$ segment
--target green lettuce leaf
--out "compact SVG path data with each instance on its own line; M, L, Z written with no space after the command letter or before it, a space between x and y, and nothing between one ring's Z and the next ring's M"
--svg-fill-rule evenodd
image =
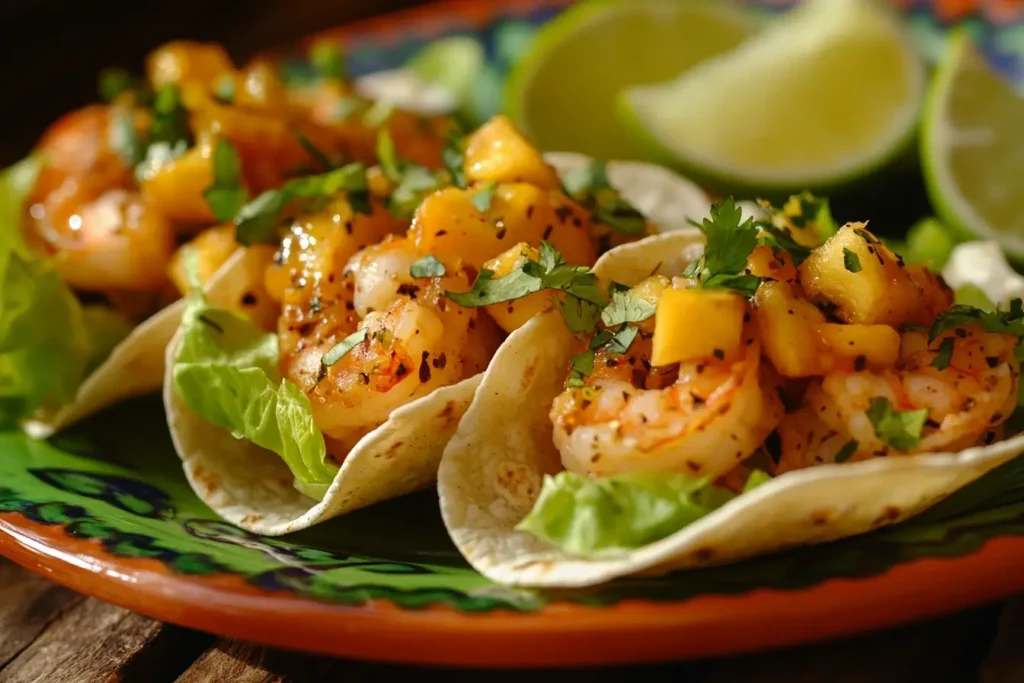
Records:
M89 368L93 344L79 302L73 293L60 279L46 260L32 253L22 236L19 228L26 199L34 184L41 165L38 158L30 157L0 173L0 423L14 424L40 409L55 410L71 400Z
M611 478L595 479L565 471L545 478L541 492L532 510L515 528L530 533L568 552L584 556L605 556L619 554L660 540L682 529L725 504L737 494L711 485L704 479L696 479L684 474L631 474Z
M315 499L322 499L338 471L337 466L327 461L324 437L314 422L310 402L299 388L280 377L277 370L279 353L276 335L265 332L244 316L208 305L199 293L192 293L183 317L181 342L173 370L174 387L182 401L195 413L212 424L230 431L235 438L247 440L280 456L291 470L298 490Z

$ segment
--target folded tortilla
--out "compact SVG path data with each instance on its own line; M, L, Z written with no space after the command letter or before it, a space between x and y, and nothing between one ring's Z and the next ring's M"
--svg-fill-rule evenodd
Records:
M186 303L184 299L179 299L136 326L126 338L116 345L107 357L80 385L73 400L57 410L35 415L23 425L23 429L34 438L46 438L56 432L122 401L159 391L163 385L165 349L179 325ZM239 308L241 295L231 281L230 275L244 256L239 249L217 272L206 285L206 295L211 302L226 308Z
M163 396L171 435L191 485L201 499L223 518L247 530L266 535L291 533L348 512L430 486L435 482L442 453L479 386L482 375L439 389L394 411L385 423L362 438L349 452L320 502L299 491L289 467L278 455L209 422L190 409L176 393L173 380L174 360L181 345L181 330L167 346ZM669 223L652 219L654 230L673 230L688 216L699 219L710 207L710 199L692 183L657 166L628 162L608 163L609 182L640 210L674 217ZM262 283L265 260L244 255L238 259L225 283L227 300ZM591 163L588 157L572 154L555 154L545 157L562 175ZM661 206L661 213L651 210Z
M823 542L866 532L916 515L997 466L1024 452L1024 435L954 453L936 453L880 458L852 463L823 465L782 474L742 495L664 539L618 555L596 559L573 555L515 527L532 510L545 477L563 469L552 439L552 424L548 416L552 400L562 391L571 354L571 337L557 311L540 315L510 335L493 358L476 395L444 453L439 472L439 492L444 523L456 545L475 569L498 583L538 587L582 587L629 575L661 575L675 570L725 563L790 547ZM603 255L594 268L600 278L632 286L656 271L672 277L702 252L703 238L697 230L682 230L623 245Z

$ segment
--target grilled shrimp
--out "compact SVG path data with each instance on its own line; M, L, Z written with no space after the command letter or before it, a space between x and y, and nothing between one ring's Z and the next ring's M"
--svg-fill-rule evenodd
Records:
M779 422L783 411L776 387L777 378L767 365L761 363L760 346L750 337L739 358L712 359L662 367L650 366L651 340L641 333L623 356L602 351L596 352L594 369L581 388L568 388L554 400L550 414L554 427L554 439L566 469L591 476L612 476L631 472L674 471L715 478L723 474L754 453Z
M44 162L31 197L25 229L27 240L36 250L52 256L58 273L75 290L95 292L136 292L155 290L168 282L166 272L175 246L172 226L161 215L146 204L137 192L131 191L131 171L110 143L117 116L132 117L127 109L93 105L68 115L58 121L43 137L38 148Z
M882 441L867 413L872 399L887 398L894 411L928 410L919 442L902 453L953 451L997 439L1000 426L1016 408L1019 364L1014 355L1015 339L1011 336L985 332L975 325L947 330L930 343L927 332L913 330L902 333L899 359L895 368L878 371L836 371L812 382L805 393L803 408L785 418L779 430L782 448L779 472L830 462L865 459L902 452ZM951 349L948 360L933 362Z

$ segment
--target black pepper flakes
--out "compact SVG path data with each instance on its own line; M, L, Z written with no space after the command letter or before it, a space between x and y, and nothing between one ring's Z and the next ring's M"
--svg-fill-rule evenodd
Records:
M421 362L419 368L419 379L421 383L425 383L429 382L431 375L430 365L428 361L430 353L427 351L422 352Z

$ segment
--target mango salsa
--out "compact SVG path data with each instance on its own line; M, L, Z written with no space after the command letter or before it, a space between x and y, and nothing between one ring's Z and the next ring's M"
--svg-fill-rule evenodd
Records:
M541 188L553 190L560 188L560 180L552 167L545 163L539 151L531 145L505 116L495 116L470 136L465 152L465 169L468 182L524 182L533 184Z
M743 297L731 291L692 289L666 289L658 298L651 364L658 366L707 358L723 358L734 354L741 346L744 321L748 305Z

